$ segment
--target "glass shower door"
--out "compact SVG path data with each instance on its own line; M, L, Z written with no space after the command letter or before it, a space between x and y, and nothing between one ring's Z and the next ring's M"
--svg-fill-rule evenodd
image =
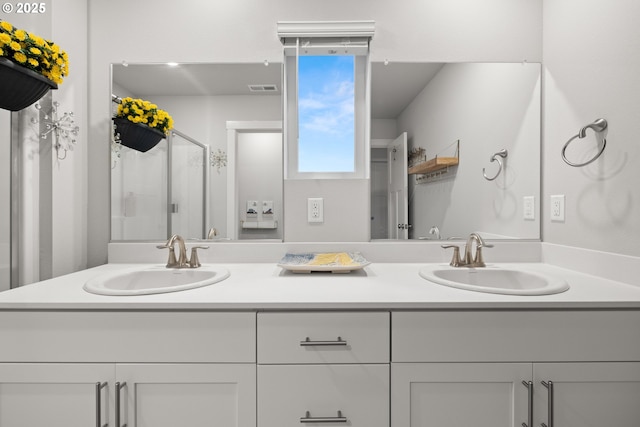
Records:
M187 239L198 238L205 238L207 232L206 228L208 207L208 175L209 167L208 163L209 147L174 129L169 136L170 144L170 157L169 164L171 180L169 187L170 195L169 200L168 219L170 226L169 234L179 234Z
M112 213L111 230L111 240L161 240L167 238L167 217L166 213L167 199L167 165L168 147L167 140L163 139L156 147L144 153L117 144L117 154L112 155L111 192L111 209Z

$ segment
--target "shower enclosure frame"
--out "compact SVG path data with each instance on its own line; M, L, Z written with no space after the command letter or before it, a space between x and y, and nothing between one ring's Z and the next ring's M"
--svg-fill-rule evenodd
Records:
M172 129L167 137L167 177L167 239L173 234L172 220L173 206L172 199L173 191L172 187L173 159L173 139L176 135L197 146L203 149L203 192L202 225L201 234L202 238L206 238L208 230L210 203L209 185L210 181L210 169L209 165L210 153L210 146L202 143L175 129Z

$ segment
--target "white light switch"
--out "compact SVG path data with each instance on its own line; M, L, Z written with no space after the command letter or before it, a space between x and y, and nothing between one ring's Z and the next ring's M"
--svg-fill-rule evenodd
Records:
M322 223L324 215L323 214L323 198L308 198L308 223Z
M523 219L528 220L535 220L535 200L534 196L526 196L524 197L523 198Z
M550 204L550 215L551 221L561 222L565 221L565 195L552 195L550 198L551 203Z

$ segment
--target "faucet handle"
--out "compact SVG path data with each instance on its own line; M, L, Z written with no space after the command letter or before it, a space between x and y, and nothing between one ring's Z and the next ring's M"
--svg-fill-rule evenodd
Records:
M159 249L169 249L169 255L168 260L166 266L168 268L174 268L178 266L178 263L175 254L174 248L166 243L165 244L155 246Z
M458 267L462 265L462 262L460 258L460 247L457 245L452 245L446 244L440 246L445 249L453 248L453 254L452 259L449 265L453 267Z
M208 246L195 246L191 248L191 252L189 260L189 267L192 268L196 268L201 266L197 253L197 249L207 249L210 247Z
M483 244L479 244L476 249L476 252L475 257L473 261L474 266L481 267L485 267L486 265L483 259L482 252L482 247L491 248L495 246L492 244L485 243Z

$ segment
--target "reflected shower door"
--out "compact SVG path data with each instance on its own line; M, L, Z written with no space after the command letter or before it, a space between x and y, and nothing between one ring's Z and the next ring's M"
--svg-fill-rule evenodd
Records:
M168 145L167 140L163 138L157 146L144 153L129 148L118 144L115 148L116 152L112 154L111 193L111 211L112 215L111 228L111 240L161 240L167 238L167 183Z
M169 136L170 150L170 157L169 164L171 180L170 187L169 221L170 227L169 234L179 234L185 238L206 238L206 222L208 206L208 164L209 150L207 146L174 129Z

